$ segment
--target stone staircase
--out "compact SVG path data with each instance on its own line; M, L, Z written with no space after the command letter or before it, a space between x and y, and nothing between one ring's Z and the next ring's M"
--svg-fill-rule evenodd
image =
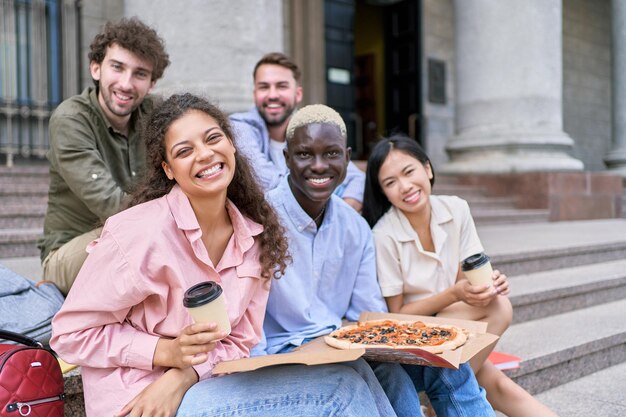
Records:
M510 376L562 416L595 415L626 416L626 403L623 399L623 385L616 387L621 393L610 395L615 382L624 381L623 372L626 367L626 281L626 219L597 220L570 222L547 222L547 213L540 210L522 210L515 208L511 199L504 197L488 197L475 187L457 184L454 178L439 176L434 193L458 195L469 202L482 241L495 266L510 276L512 302L514 306L514 323L501 339L496 349L523 357L522 368L507 372ZM16 266L27 263L37 264L35 242L41 231L47 195L47 166L0 167L0 263L3 258ZM67 416L83 416L82 387L78 369L66 374L66 392L68 396ZM581 390L593 390L585 400L571 394ZM575 407L579 414L572 414L572 404L567 399L576 401ZM617 396L622 399L620 404L613 399Z
M525 223L544 222L548 221L549 215L549 209L520 209L515 206L515 198L511 197L499 197L487 196L485 192L479 187L471 185L463 185L458 183L458 178L454 176L441 175L436 177L435 184L433 188L433 194L444 195L456 195L466 200L470 206L473 218L477 225L496 224L512 224Z
M43 163L34 163L26 165L19 165L9 168L4 166L0 167L0 258L8 258L40 255L36 246L36 242L43 230L43 224L46 208L49 179L48 170L48 165Z
M511 292L510 298L514 307L514 323L501 338L495 349L523 357L522 368L506 372L532 394L548 391L538 397L562 416L571 416L571 406L565 400L573 386L583 387L585 376L598 372L597 376L588 376L590 382L618 372L626 366L626 251L626 220L622 219L518 225L479 226L478 231L487 252L491 255L494 266L506 272L510 279ZM601 401L590 394L586 401L578 400L576 415L595 415ZM622 403L603 403L601 409L610 410L606 415L626 415L626 402L621 385ZM605 379L606 391L610 391L612 380Z

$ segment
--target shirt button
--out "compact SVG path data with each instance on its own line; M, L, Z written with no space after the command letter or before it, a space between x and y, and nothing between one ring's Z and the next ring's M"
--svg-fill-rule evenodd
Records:
M98 175L94 173L94 174L91 175L91 178L95 180L96 179L98 178Z

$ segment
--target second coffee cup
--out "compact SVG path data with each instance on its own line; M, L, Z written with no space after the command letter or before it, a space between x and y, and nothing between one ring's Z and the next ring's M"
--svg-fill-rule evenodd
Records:
M219 331L223 331L230 335L231 327L224 299L223 291L220 285L212 281L207 281L195 285L188 289L184 295L183 304L188 310L195 322L213 322L217 323Z
M493 270L490 262L490 258L484 253L479 253L466 258L462 263L461 268L470 283L475 286L479 285L482 286L492 284L492 280Z

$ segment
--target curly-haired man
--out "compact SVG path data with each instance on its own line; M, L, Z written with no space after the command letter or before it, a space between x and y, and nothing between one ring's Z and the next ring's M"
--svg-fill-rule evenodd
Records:
M140 137L142 123L153 106L153 100L148 94L169 64L169 58L162 40L155 31L136 18L130 18L114 23L108 22L90 45L89 68L95 85L61 103L51 117L49 126L50 148L48 155L50 166L50 181L48 203L43 235L38 244L40 249L45 280L54 282L64 294L68 292L87 255L86 248L90 241L98 237L101 229L94 227L120 209L123 200L144 169L145 161L145 149Z

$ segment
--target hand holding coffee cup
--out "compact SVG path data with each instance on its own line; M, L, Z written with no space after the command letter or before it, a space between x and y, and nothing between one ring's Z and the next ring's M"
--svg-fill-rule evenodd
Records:
M490 258L484 253L479 253L466 258L462 263L461 268L471 285L478 286L491 286L493 278L493 269L490 262Z
M195 285L188 289L184 295L183 303L196 323L209 322L213 322L217 324L217 329L228 334L232 331L224 299L223 291L220 285L212 281L207 281Z

